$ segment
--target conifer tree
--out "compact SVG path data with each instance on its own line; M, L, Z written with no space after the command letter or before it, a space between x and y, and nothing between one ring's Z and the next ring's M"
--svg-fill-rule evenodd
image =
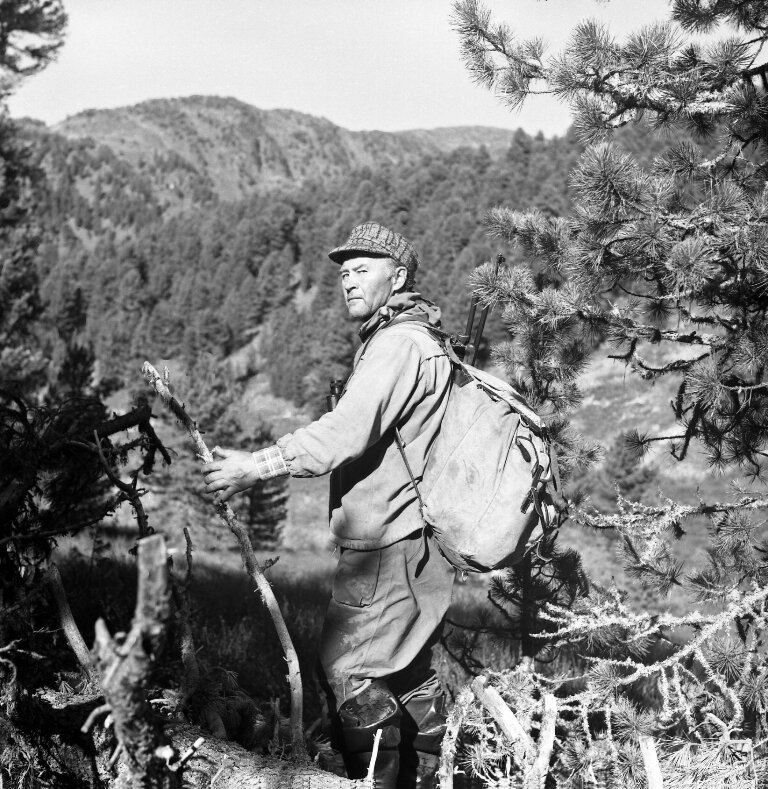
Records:
M35 259L40 237L29 216L31 187L38 174L20 138L17 125L9 118L6 102L12 90L22 78L30 75L45 67L55 55L63 42L66 16L59 0L10 0L0 5L0 380L16 382L17 387L25 389L40 381L45 366L41 351L34 337L33 324L42 312Z
M520 246L528 260L495 276L489 266L477 270L472 283L485 304L501 304L510 339L495 350L512 379L548 419L565 474L596 455L568 429L568 413L580 402L577 375L589 361L596 336L611 342L619 376L627 369L648 382L674 376L678 388L669 412L678 429L656 435L639 425L625 439L638 455L658 443L678 462L703 452L714 471L728 470L744 477L732 501L687 505L669 500L650 506L620 499L617 515L591 514L570 502L571 516L581 524L618 532L627 571L663 601L674 589L677 608L660 613L635 610L623 592L596 587L569 607L547 604L538 614L548 624L545 641L577 652L587 666L580 683L516 672L496 680L519 718L535 729L542 713L538 695L559 688L558 719L564 733L554 753L553 773L562 786L594 786L602 775L610 786L643 786L651 783L647 736L655 737L664 785L765 786L768 683L764 652L768 621L768 549L758 516L768 503L763 487L768 449L768 329L766 291L768 279L768 81L760 54L768 36L768 2L733 0L672 0L669 18L618 41L597 21L582 22L559 54L547 58L542 40L520 40L477 0L463 0L454 5L454 20L469 73L513 109L535 92L550 92L571 105L574 129L587 146L570 179L572 212L568 218L498 207L485 218L488 232ZM672 547L692 518L704 514L710 521L708 553L701 567L681 561ZM658 154L647 167L615 143L616 130L633 123L659 136ZM475 751L469 759L481 773L502 774L501 762ZM701 44L691 36L700 32L717 33Z

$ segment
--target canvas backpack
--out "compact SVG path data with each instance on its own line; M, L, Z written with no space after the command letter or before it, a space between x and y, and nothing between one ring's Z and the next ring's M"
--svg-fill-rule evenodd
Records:
M484 572L510 566L520 561L553 522L557 514L552 497L560 488L556 455L540 419L509 383L461 361L455 352L447 334L425 323L409 321L409 325L432 336L450 358L454 374L441 427L429 454L423 478L418 484L409 466L399 430L395 430L395 439L413 484L426 526L434 535L442 552L453 565L465 571Z

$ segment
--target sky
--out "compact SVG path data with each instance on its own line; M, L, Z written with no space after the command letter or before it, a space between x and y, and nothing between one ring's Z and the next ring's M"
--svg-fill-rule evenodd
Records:
M66 44L55 63L23 83L9 101L12 116L37 118L51 125L85 109L127 106L149 99L205 95L231 96L263 109L288 108L326 118L347 129L399 130L464 125L481 125L524 129L530 133L563 134L570 121L568 107L549 96L533 97L521 110L513 112L501 106L491 93L472 82L460 58L458 37L450 25L452 0L63 0L70 20ZM552 54L566 41L574 25L590 17L604 21L618 37L668 15L667 0L485 0L497 21L507 22L520 37L542 36Z

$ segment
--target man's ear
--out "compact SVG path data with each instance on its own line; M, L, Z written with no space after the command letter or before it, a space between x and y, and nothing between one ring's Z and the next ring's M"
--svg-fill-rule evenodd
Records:
M398 292L404 289L408 274L406 266L396 265L393 276L393 292Z

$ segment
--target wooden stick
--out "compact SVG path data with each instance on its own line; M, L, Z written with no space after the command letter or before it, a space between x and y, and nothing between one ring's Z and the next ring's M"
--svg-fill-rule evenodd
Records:
M288 668L287 680L289 684L291 700L290 725L293 754L301 759L307 755L303 732L303 689L298 657L274 593L256 558L247 533L228 504L219 500L215 505L217 514L227 525L237 539L246 571L258 589L272 619L285 656ZM149 362L145 362L141 370L148 383L160 397L165 405L183 425L194 442L198 456L205 462L211 462L213 458L196 425L183 406L171 393L162 377Z
M640 735L639 742L641 753L646 771L647 781L647 789L663 789L663 780L654 740L650 735Z
M368 781L373 785L375 765L383 730L380 728L376 731L368 769L366 779Z

